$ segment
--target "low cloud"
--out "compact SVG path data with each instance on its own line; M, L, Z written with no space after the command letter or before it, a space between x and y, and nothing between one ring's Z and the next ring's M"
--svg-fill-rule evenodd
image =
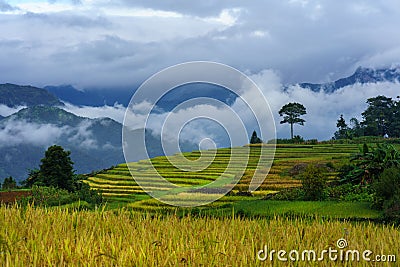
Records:
M12 119L1 122L0 127L0 147L9 147L27 144L42 147L47 147L56 144L65 144L82 147L88 149L94 149L99 147L90 128L92 126L92 122L88 120L81 123L76 127L66 126L59 126L52 124L40 124L28 122L24 120L18 120Z
M98 146L97 142L93 137L93 133L89 128L92 126L93 122L89 120L86 120L81 122L78 126L74 128L68 130L70 137L67 139L69 143L75 144L86 149L94 149L98 148Z
M24 108L26 108L25 106L13 107L8 107L7 105L1 104L0 105L0 116L6 117L11 115L19 111Z
M25 121L9 120L0 126L0 146L3 147L15 146L23 144L31 144L37 146L41 146L45 147L54 144L67 130L68 132L68 127L59 127L55 125L49 124L41 124L29 123Z
M116 104L113 106L109 106L107 105L99 107L85 106L76 106L69 103L65 103L65 107L64 108L65 110L74 114L78 116L85 117L93 119L98 118L103 118L107 117L112 119L118 122L122 123L125 113L126 109L127 108L120 104Z

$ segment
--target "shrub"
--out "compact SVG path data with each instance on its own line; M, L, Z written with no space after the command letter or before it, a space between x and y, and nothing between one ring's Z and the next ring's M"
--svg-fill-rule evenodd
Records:
M324 190L326 186L327 178L324 174L324 173L323 169L312 164L309 164L301 175L302 183L302 188L304 191L306 200L321 200L325 198L325 195Z
M66 190L52 187L45 187L33 186L31 191L31 195L22 199L21 202L23 204L32 203L37 206L55 206L69 204L79 200L75 194L71 193Z
M101 204L103 201L102 195L95 191L90 189L88 185L83 183L79 183L80 188L74 192L70 192L66 190L53 187L47 187L33 186L31 191L31 195L27 197L21 199L20 203L23 205L30 203L32 203L36 206L59 206L73 203L78 201L82 201L86 202L90 204Z
M103 198L101 192L100 192L96 190L92 190L89 185L81 181L75 183L77 189L76 194L79 199L87 202L91 204L95 204L97 205L103 203Z
M336 186L330 186L325 189L325 193L328 198L332 200L357 201L363 201L372 202L374 196L373 191L370 186L358 185L354 185L350 183L346 183L348 184L344 184Z
M386 216L391 218L395 218L400 221L400 169L393 167L383 171L378 180L374 182L373 187L375 191L375 199L374 206L377 208L383 208Z

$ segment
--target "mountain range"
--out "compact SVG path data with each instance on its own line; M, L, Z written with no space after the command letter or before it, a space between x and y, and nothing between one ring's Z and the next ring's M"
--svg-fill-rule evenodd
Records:
M307 83L302 83L298 84L303 88L306 88L316 92L323 91L327 93L332 93L335 91L347 86L357 84L362 84L384 82L400 82L400 67L384 68L376 69L359 67L351 76L339 79L333 82L319 84Z

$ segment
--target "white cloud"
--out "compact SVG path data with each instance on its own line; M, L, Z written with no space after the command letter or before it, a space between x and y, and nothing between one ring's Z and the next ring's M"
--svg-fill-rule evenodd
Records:
M25 108L25 106L13 107L9 107L6 105L0 104L0 116L6 117L15 113L19 111L24 108Z
M107 105L99 107L85 106L76 106L69 103L65 103L65 107L64 108L65 110L74 114L78 116L90 118L94 119L95 118L105 118L107 117L112 119L118 122L122 123L125 113L126 108L122 105L120 104L116 104L113 106L109 106Z
M71 135L68 139L68 142L75 144L79 144L79 146L88 149L93 149L98 148L98 146L97 142L93 137L93 132L89 129L92 125L92 122L88 120L83 120L77 127L73 129L70 129Z
M260 30L256 30L252 32L251 33L250 35L254 37L262 38L265 37L269 37L269 33L266 31Z
M10 147L20 145L25 145L27 144L42 147L47 147L54 144L67 144L81 147L87 149L94 149L99 147L99 145L95 139L92 131L90 128L93 122L88 120L84 121L75 127L67 126L60 126L52 124L41 124L29 122L24 120L6 119L5 121L1 121L0 126L0 147ZM106 144L109 148L111 144Z
M240 8L233 8L229 9L223 9L219 15L220 16L216 17L207 18L206 21L208 21L220 23L223 25L230 27L236 24L242 11Z
M59 127L55 125L47 124L40 124L30 123L23 121L9 120L4 124L3 122L0 128L0 146L11 146L23 144L32 144L37 146L41 146L45 147L51 145L63 135L68 129L68 127Z

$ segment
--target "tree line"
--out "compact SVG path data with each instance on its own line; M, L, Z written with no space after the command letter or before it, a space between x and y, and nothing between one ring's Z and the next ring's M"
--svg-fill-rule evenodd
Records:
M399 95L395 101L392 98L381 95L373 98L369 98L366 102L368 105L367 109L361 114L363 118L361 122L356 118L351 118L348 125L342 114L339 118L336 125L338 129L334 134L334 139L350 139L355 137L368 136L377 136L399 138L400 136L400 106Z
M336 140L341 139L350 139L365 136L375 136L396 138L400 138L400 103L399 96L397 96L397 100L381 95L367 99L367 109L361 113L362 119L361 121L354 117L349 120L349 123L347 123L342 113L336 123L337 130L332 139ZM306 108L301 103L293 102L287 104L285 104L279 111L279 115L284 119L279 123L284 124L286 123L290 125L290 140L297 141L303 140L300 135L294 136L294 124L304 125L305 121L302 116L307 114ZM250 139L250 143L254 144L262 142L260 138L258 138L256 132L254 131Z

